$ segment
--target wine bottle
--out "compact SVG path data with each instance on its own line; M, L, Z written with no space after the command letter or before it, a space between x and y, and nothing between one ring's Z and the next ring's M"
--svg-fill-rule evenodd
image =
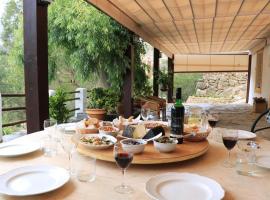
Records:
M176 100L174 105L171 109L171 132L170 137L175 138L178 140L178 144L184 143L183 142L183 137L184 121L185 109L182 103L181 96L181 88L177 88L176 95Z

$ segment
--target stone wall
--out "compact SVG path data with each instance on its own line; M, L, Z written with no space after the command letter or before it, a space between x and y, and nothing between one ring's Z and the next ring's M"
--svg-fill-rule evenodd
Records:
M209 96L211 97L230 98L236 101L238 101L245 100L246 96L247 82L248 75L247 72L232 72L228 73L205 73L203 74L203 78L201 79L197 82L196 91L196 96L200 96L205 97Z

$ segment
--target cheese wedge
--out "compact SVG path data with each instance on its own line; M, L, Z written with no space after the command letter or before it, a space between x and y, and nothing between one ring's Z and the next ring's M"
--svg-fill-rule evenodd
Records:
M146 129L144 125L137 125L136 124L135 129L133 133L133 138L138 139L143 138L146 134L146 132L147 134Z

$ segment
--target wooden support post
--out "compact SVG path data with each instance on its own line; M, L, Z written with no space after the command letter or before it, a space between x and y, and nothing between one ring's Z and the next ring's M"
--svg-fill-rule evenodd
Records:
M160 51L158 49L154 48L153 57L153 96L154 96L158 97L159 95L159 86L158 82L159 72L159 65Z
M168 103L172 103L173 101L173 92L174 76L174 55L172 58L168 58L168 73L169 79L168 88L167 99Z
M123 113L124 117L126 118L130 117L133 113L133 98L132 100L133 94L133 89L134 71L134 45L132 44L130 44L127 50L126 54L129 58L130 60L129 65L127 68L126 74L125 74L122 93L122 97Z
M37 0L24 0L23 3L24 31L24 60L25 82L26 106L27 132L30 133L42 130L43 128L43 121L48 118L49 114L48 97L48 30L47 26L48 22L47 15L47 8L48 4Z
M248 77L247 84L246 99L246 103L248 103L249 99L249 94L250 86L251 72L252 57L252 55L249 55L248 66Z

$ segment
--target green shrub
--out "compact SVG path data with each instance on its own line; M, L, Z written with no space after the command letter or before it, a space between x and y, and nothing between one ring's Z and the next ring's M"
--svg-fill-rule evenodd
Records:
M56 119L57 123L63 123L67 122L70 116L69 115L69 111L66 105L67 94L64 90L60 88L61 89L57 89L55 95L50 97L49 100L49 112L50 118Z
M188 98L190 96L194 96L196 92L196 85L198 80L202 78L202 74L200 73L175 73L174 76L174 92L178 86L182 88L182 100L185 102ZM174 93L175 95L175 92Z
M116 113L117 105L119 101L119 94L117 93L113 90L109 88L109 89L102 88L98 87L100 88L95 88L91 90L90 90L89 94L88 103L88 107L94 109L105 109L108 113L112 114Z

